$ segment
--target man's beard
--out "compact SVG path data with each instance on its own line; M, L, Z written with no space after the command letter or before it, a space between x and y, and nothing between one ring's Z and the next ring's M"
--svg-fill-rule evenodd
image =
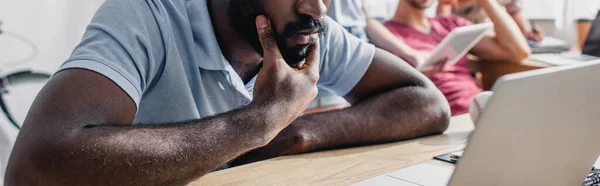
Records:
M419 3L418 1L414 0L406 0L413 8L420 9L426 9L432 6L433 3L432 2L428 3Z
M259 54L263 57L264 53L258 36L255 20L258 15L263 15L270 19L270 17L264 9L264 0L230 0L228 13L229 15L231 25L240 36L243 39ZM306 30L316 30L318 34L322 34L328 29L324 19L316 20L307 15L298 15L299 20L294 22L287 23L284 28L284 31L276 36L280 52L284 59L290 67L295 67L307 57L309 45L288 46L288 39L295 36L299 31ZM273 21L270 22L274 28Z

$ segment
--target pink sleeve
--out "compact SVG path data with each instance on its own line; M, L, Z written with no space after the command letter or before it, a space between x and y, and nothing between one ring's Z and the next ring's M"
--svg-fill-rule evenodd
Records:
M451 16L442 16L434 18L443 26L443 27L449 31L453 30L455 28L465 26L472 25L472 23L466 19L459 16L453 15L449 15Z
M473 23L466 19L462 17L456 16L452 16L450 17L449 17L454 23L457 27L468 26L468 25L472 25Z

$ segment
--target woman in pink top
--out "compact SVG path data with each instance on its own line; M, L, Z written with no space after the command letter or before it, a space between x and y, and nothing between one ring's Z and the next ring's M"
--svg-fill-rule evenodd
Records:
M466 19L455 16L429 18L425 16L424 10L432 5L434 0L400 0L397 11L392 20L384 24L391 32L391 39L395 40L397 47L385 46L380 46L404 59L413 65L423 63L433 49L455 28L472 24ZM518 26L500 5L494 0L473 0L478 2L487 13L494 24L495 35L490 35L483 38L470 52L485 60L506 61L519 63L529 55L530 49ZM452 66L438 67L433 67L423 72L434 82L450 103L452 115L457 115L467 113L470 104L475 96L483 90L477 87L475 79L467 67L467 60L464 56L458 63ZM458 3L458 0L439 0L440 4ZM396 50L401 48L404 50Z

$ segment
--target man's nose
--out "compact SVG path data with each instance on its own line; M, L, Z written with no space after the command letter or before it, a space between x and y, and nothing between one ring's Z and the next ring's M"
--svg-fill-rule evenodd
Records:
M327 11L327 7L324 1L328 1L326 0L299 0L298 4L297 5L297 10L299 14L305 14L310 16L314 19L319 19L325 16L325 15Z

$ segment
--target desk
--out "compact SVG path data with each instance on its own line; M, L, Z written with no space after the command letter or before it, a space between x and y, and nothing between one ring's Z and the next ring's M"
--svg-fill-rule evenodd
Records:
M190 185L280 185L347 185L390 172L422 162L430 160L435 156L463 149L466 144L468 136L473 129L473 125L468 115L463 115L452 118L450 128L442 135L433 136L409 141L347 149L329 151L282 157L225 170L211 173L192 183Z
M409 141L387 144L346 149L321 152L299 155L282 157L255 163L212 173L207 175L196 181L191 183L192 186L211 185L336 185L347 185L423 162L445 167L453 168L453 165L433 160L432 157L443 154L463 149L466 144L468 136L474 128L468 115L460 115L452 118L449 129L442 135L433 136ZM600 168L600 160L596 166Z
M514 73L521 72L538 69L542 68L551 67L551 65L544 63L531 60L527 59L519 64L512 62L492 61L482 60L474 56L470 55L468 57L468 66L471 71L481 74L481 85L484 90L490 90L497 79L504 75Z

